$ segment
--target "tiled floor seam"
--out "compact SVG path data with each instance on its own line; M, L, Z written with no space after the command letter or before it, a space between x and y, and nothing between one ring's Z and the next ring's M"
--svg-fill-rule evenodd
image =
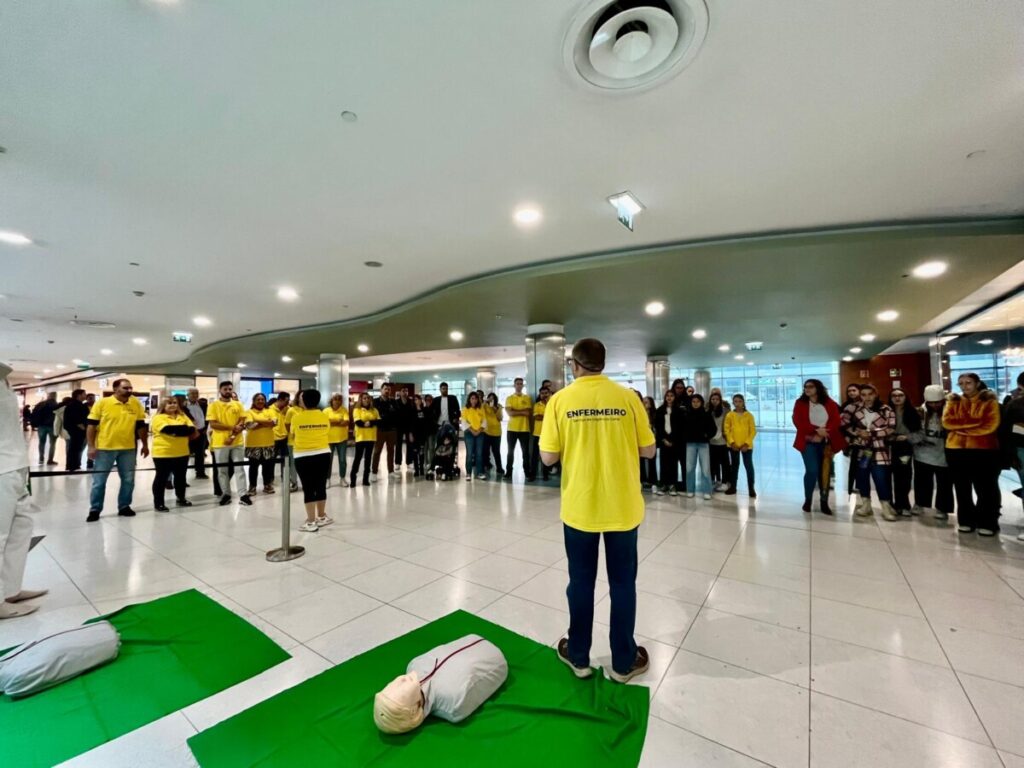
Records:
M754 761L768 768L775 768L770 764L750 754L744 752L721 742L716 741L704 735L666 719L655 715L649 715L649 719L654 719L659 720L673 727L686 732L703 740Z

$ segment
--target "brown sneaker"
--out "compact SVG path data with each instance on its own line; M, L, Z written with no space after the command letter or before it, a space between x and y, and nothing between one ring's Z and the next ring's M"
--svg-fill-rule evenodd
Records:
M649 656L647 651L643 646L638 646L636 657L632 666L628 672L624 674L620 674L614 671L614 669L609 669L609 677L613 680L620 683L626 683L633 678L646 672L649 668Z
M593 670L589 667L577 667L570 659L568 653L568 638L562 638L557 645L557 654L559 659L569 667L577 678L583 679L591 677Z

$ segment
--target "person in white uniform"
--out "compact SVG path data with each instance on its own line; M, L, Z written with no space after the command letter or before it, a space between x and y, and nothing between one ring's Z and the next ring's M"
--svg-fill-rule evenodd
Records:
M31 591L21 589L33 528L32 520L29 515L28 470L29 464L26 445L22 432L20 414L17 399L6 380L12 369L8 364L0 361L0 599L0 620L26 615L38 609L37 605L27 605L25 601L44 596L48 590Z

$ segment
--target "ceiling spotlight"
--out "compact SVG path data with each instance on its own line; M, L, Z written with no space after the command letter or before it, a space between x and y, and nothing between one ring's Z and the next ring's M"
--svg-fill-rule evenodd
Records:
M194 369L194 373L196 374L200 374L204 372L203 371L202 369Z
M146 339L141 337L136 337L132 339L133 344L139 346L143 346L148 343Z
M660 301L651 301L645 307L645 312L651 316L657 316L662 314L665 309L665 305Z
M617 365L621 368L625 368L626 366L627 365L623 362L621 362Z
M943 274L947 271L948 266L946 262L938 261L930 261L921 264L913 268L912 273L914 277L925 279L937 277Z
M287 355L285 355L281 357L281 361L287 363L292 362L293 358Z
M899 311L889 309L878 313L876 316L877 319L882 322L891 322L896 320L899 316Z
M81 365L85 363L85 361L81 359L72 359L72 363L76 365Z
M858 346L850 347L849 351L854 354L858 354L862 352L862 348Z
M212 325L212 321L208 317L204 316L193 316L193 322L196 326L201 327L207 327Z
M702 329L695 329L691 334L693 338L700 340L706 338L707 334L706 330Z
M433 377L434 379L438 379L440 378L439 374L434 374Z
M609 203L615 208L617 212L618 220L632 232L634 228L634 222L635 216L642 212L646 208L630 191L623 191L607 198Z
M742 354L738 354L734 356L734 359L738 360L742 360L744 359L744 355Z
M847 356L842 357L842 361L847 362L849 362L853 360L852 356L847 355Z
M985 338L987 339L982 339L978 341L979 344L987 346L993 344L993 340L990 338Z
M238 362L240 363L237 363L237 367L241 369L242 368L246 368L247 366L248 365L242 362Z
M730 351L730 345L726 344L723 344L718 347L718 351L722 352L726 352Z
M59 370L62 370L66 368L67 367L63 364L56 364L55 368Z
M524 206L515 210L514 215L514 219L516 223L522 226L530 226L541 222L542 214L539 208L528 206Z
M279 377L281 376L280 372L274 372L273 375L275 377Z
M463 332L458 330L454 330L450 332L449 336L451 340L457 342L463 340L464 336Z
M957 355L960 353L956 350L949 350L946 354L951 356L953 355Z
M43 378L41 375L38 374L34 375L33 376L34 379L39 380Z
M299 297L298 293L293 287L283 286L277 289L277 296L280 300L287 301L294 301Z
M108 356L113 354L113 350L108 348L104 348L99 351L103 355Z
M32 240L23 234L17 232L2 230L0 230L0 243L3 243L11 245L22 246L32 244Z
M866 333L859 336L859 339L864 342L873 342L876 338L875 334Z
M748 361L746 364L746 365L751 366L755 365L753 361Z
M46 368L48 369L44 369L43 372L44 374L48 374L52 372L52 369Z
M369 352L369 347L366 343L361 343L357 345L357 350L361 353L365 353Z

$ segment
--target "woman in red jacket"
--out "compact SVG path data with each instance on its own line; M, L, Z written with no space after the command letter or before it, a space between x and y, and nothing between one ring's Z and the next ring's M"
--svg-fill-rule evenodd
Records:
M847 445L840 431L840 412L838 406L829 396L826 388L820 380L810 379L805 382L802 396L795 402L792 419L797 431L794 447L801 452L805 467L803 512L810 512L815 485L820 487L820 511L828 516L833 514L829 504L829 483L823 472L829 466L833 455Z

